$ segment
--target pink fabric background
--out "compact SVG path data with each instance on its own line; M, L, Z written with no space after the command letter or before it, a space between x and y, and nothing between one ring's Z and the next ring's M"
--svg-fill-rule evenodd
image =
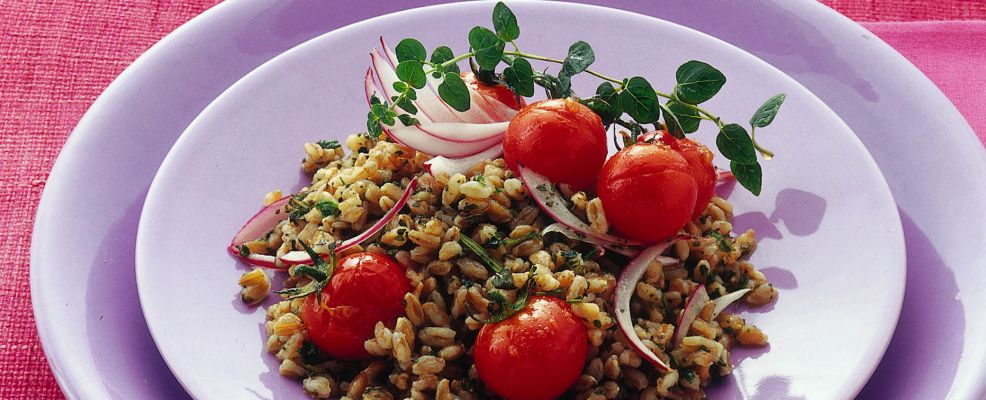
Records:
M96 97L134 59L171 30L215 4L215 0L170 1L166 0L0 0L0 163L0 350L0 399L58 399L63 397L45 361L31 310L28 280L30 235L36 209L48 173L69 133ZM972 124L982 139L986 140L986 78L981 77L986 56L986 22L919 22L867 24L871 30L902 52L944 90ZM917 21L986 20L986 2L973 0L823 0L827 4L858 21Z

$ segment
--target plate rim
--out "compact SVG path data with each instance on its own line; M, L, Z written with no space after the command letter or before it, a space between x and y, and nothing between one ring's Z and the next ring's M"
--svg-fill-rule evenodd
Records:
M809 99L841 124L851 134L849 141L863 153L867 167L877 174L882 205L894 210L891 234L895 243L892 263L898 271L893 290L892 318L888 318L888 324L880 330L878 344L880 356L865 362L865 374L857 375L863 377L847 380L849 389L841 392L848 397L854 397L862 390L879 364L892 339L903 306L907 270L906 251L903 228L896 201L881 168L851 127L830 107L808 88L782 70L756 55L723 39L676 22L619 8L589 4L559 2L549 6L618 14L625 18L636 18L649 23L668 24L693 34L704 37L753 61L762 64L784 80L810 94ZM480 7L470 3L444 3L408 9L371 18L321 34L299 44L277 55L246 74L225 90L200 112L178 138L159 167L148 191L142 210L156 209L156 194L160 189L160 178L175 161L176 155L189 139L187 133L196 130L215 110L217 104L222 104L232 95L240 91L240 87L250 85L258 76L262 76L285 59L306 51L311 47L316 47L335 36L392 18L401 18L406 14L442 12L446 9ZM145 310L145 321L162 357L175 377L191 396L197 394L182 378L173 361L161 348L160 331L146 314L152 313L145 287L150 286L147 268L142 268L144 253L141 242L145 241L148 213L142 212L135 245L135 265L140 306ZM512 2L542 7L545 3L535 0L515 0Z

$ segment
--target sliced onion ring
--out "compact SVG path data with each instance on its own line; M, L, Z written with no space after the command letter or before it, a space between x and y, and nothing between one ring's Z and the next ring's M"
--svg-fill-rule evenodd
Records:
M679 346L683 339L686 337L691 325L699 315L702 309L710 300L706 289L703 284L699 284L692 292L687 299L686 304L679 318L674 337L673 343L674 347Z
M396 72L386 59L375 49L370 52L371 60L371 65L373 70L380 82L382 93L384 93L388 101L392 98L401 94L392 86L399 80ZM412 103L418 108L417 113L411 114L422 123L429 123L434 121L422 108L420 100L413 100Z
M240 245L259 238L273 230L280 221L288 218L289 214L284 208L290 200L292 196L286 196L263 208L247 221L247 223L236 233L227 249L234 256L240 257L254 265L268 267L273 267L273 259L267 260L259 255L256 257L252 254L246 257L242 256L239 249ZM270 265L266 265L269 260Z
M747 293L751 291L751 289L747 288L732 292L712 300L714 304L714 307L711 319L714 319L731 304L740 299Z
M437 123L432 123L416 125L417 128L426 134L441 139L452 142L461 143L469 143L480 142L495 138L502 138L510 122L503 122L483 124L463 123L435 122Z
M479 142L465 143L456 143L425 134L417 126L401 127L388 126L381 124L381 126L391 139L404 146L423 153L435 156L445 156L454 158L467 157L481 153L502 142L502 135L494 136ZM372 106L370 99L378 93L378 89L372 73L371 68L364 77L364 91L368 106ZM387 99L382 99L383 102L388 103Z
M728 170L724 170L716 167L717 179L717 184L723 183L731 181L735 179L735 177L732 172Z
M596 239L601 242L626 247L642 247L644 243L622 238L607 234L594 233L589 226L570 211L566 206L563 195L556 189L553 183L543 176L522 165L517 165L518 174L525 184L534 199L543 210L556 221L582 234Z
M278 266L276 262L276 257L269 255L251 254L245 257L240 257L248 264L258 267L276 269L282 269L285 267Z
M660 371L669 371L670 367L648 348L636 334L632 317L630 313L630 301L636 289L636 285L644 275L650 264L660 258L662 253L668 249L680 237L676 237L670 240L649 247L645 249L625 267L616 283L613 301L617 324L628 343L639 355L646 359Z
M336 253L342 252L369 239L385 227L387 223L399 213L414 192L418 184L418 178L414 177L409 183L402 195L396 202L392 208L368 228L361 233L351 238L344 241L335 248ZM304 251L293 251L280 256L279 260L286 265L307 264L312 263L311 257ZM324 258L328 254L323 254Z
M568 238L568 239L580 241L595 245L599 256L605 255L606 247L599 243L593 238L583 235L560 223L552 223L541 230L541 236L545 236L549 233L558 233ZM613 250L621 254L628 255L615 250Z
M484 151L471 156L455 158L447 158L443 156L436 156L424 163L427 171L434 176L440 173L445 173L450 176L460 173L464 174L475 165L480 162L497 158L503 153L503 144L498 144Z

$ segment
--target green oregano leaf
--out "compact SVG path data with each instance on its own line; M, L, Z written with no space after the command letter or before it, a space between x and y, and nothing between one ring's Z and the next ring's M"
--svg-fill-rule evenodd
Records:
M341 144L336 140L321 140L323 141L318 141L317 143L321 148L326 149L331 149L340 148Z
M660 103L654 90L650 83L645 79L638 76L629 79L625 85L624 90L619 94L620 107L636 121L641 124L646 124L656 122L660 117Z
M756 152L752 140L743 127L737 124L729 124L723 126L716 138L716 145L723 156L732 161L742 164L757 164Z
M505 43L495 33L484 27L476 26L469 33L468 38L470 46L475 53L474 57L481 69L488 70L493 70L501 60Z
M380 120L371 110L367 115L367 121L366 125L368 134L375 139L379 139L381 135L383 130L380 124Z
M669 132L676 137L680 138L684 137L684 134L692 133L698 130L701 120L700 116L697 110L693 109L682 103L674 101L668 101L663 108L665 112L665 122ZM673 118L667 118L670 113Z
M440 46L433 51L430 61L433 64L439 65L454 59L454 52L447 46ZM434 78L440 78L444 72L452 72L459 73L460 71L458 65L454 64L450 64L442 70L436 70L432 73Z
M394 96L392 99L396 106L411 114L417 114L418 110L411 100L407 97Z
M517 95L530 97L534 95L534 73L531 65L525 58L517 57L512 60L511 65L503 70L503 78L508 87L512 89Z
M561 70L558 75L562 91L570 91L571 77L586 70L595 61L594 53L590 45L583 41L578 41L570 46L568 53L563 62Z
M534 83L544 88L547 98L560 98L567 97L569 93L561 90L561 84L558 78L543 72L534 72Z
M395 52L399 62L402 62L410 60L421 62L425 60L427 53L425 48L418 40L411 38L405 38L399 42L395 49Z
M499 38L506 42L513 41L519 37L520 32L516 17L512 11L503 2L499 2L494 6L492 18L495 30Z
M467 88L464 82L458 73L446 72L442 82L438 87L438 93L442 100L446 102L449 106L458 111L462 112L470 109L470 96Z
M691 60L682 65L677 69L676 76L677 84L675 88L675 94L678 99L686 103L693 104L699 104L713 97L722 87L726 81L725 76L719 71L708 64L695 60Z
M398 118L405 126L409 126L418 125L421 123L417 119L412 117L411 115L405 114L400 114L399 116L398 114Z
M761 192L762 182L762 170L759 163L747 164L742 164L735 161L730 161L730 169L738 182L753 194L759 196Z
M783 94L778 94L770 98L758 108L750 120L751 127L766 127L772 122L778 112L787 95Z
M609 125L615 121L622 113L619 103L619 97L613 85L608 82L603 82L597 87L596 96L580 100L581 102L595 112L601 118L604 125Z
M396 69L396 73L399 79L404 82L417 89L423 88L428 83L420 61L412 60L408 60L399 63Z

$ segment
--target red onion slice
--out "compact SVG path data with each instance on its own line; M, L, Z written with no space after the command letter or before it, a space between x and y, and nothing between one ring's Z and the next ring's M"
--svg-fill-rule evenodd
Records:
M438 122L436 123L421 124L416 126L419 130L425 133L436 138L452 142L461 143L472 143L486 141L495 138L502 138L510 122L488 123L489 124L456 123Z
M401 94L394 89L393 84L400 81L394 69L388 62L376 49L372 49L370 53L371 59L371 65L373 70L380 82L382 93L384 93L386 98L381 100L391 101L390 99ZM413 100L412 103L418 108L417 113L411 114L422 123L428 123L433 122L432 118L423 110L419 100Z
M404 146L423 153L435 156L445 156L455 158L472 156L491 148L502 142L502 135L495 135L481 141L466 143L457 143L426 134L417 126L388 126L380 124L384 131L396 142ZM364 92L367 103L371 107L370 99L379 92L371 68L364 77ZM471 128L480 130L480 133L488 133L491 129L498 129L495 125L493 128ZM381 99L385 104L390 102L386 99Z
M734 180L735 178L731 171L727 170L719 169L721 168L716 167L717 179L717 184L719 184Z
M709 297L704 285L700 284L692 291L687 300L686 304L679 318L674 337L673 343L675 347L679 346L682 340L686 337L691 325L699 315L702 309L709 301Z
M607 234L594 233L589 226L570 211L566 206L563 195L556 189L553 183L543 176L522 165L518 165L518 175L524 182L532 196L541 208L556 221L565 225L579 233L596 239L601 242L626 247L634 247L643 246L644 243L622 238Z
M227 250L233 255L240 256L238 246L261 237L274 229L279 222L288 218L289 214L284 208L290 200L292 196L286 196L263 208L247 221L247 223L235 234Z
M443 156L455 158L465 157L475 155L499 144L502 142L502 136L496 136L492 138L477 142L465 143L458 143L449 141L425 134L415 126L408 127L390 127L387 132L393 138L400 143L419 152L434 156Z
M241 257L247 264L258 267L276 269L285 269L286 267L276 265L276 257L268 255L251 254L246 257Z
M437 85L434 87L427 85L425 89L416 92L419 109L431 116L432 122L476 122L463 119L459 112L453 109L438 96L437 91ZM381 47L386 58L392 67L395 69L399 62L396 56L386 43L382 35L379 39Z
M437 156L425 162L425 168L433 176L443 172L450 176L460 173L464 174L475 165L480 162L497 158L503 153L503 144L498 144L490 148L474 155L466 157L454 158L447 158L443 156Z
M713 300L714 306L713 312L711 318L714 319L724 310L730 305L736 301L740 299L747 293L752 289L747 288L732 292L717 298Z
M624 268L616 283L613 299L617 325L630 346L640 355L647 360L660 371L669 371L670 367L648 348L636 334L632 317L630 313L630 301L636 289L636 285L643 276L649 265L660 257L674 242L675 239L654 245L645 249Z
M388 222L397 215L407 202L416 189L418 182L418 178L414 177L409 183L402 195L396 202L393 207L378 220L371 225L368 229L353 237L344 241L335 248L336 253L342 252L355 245L360 244L376 234L385 227ZM278 258L283 263L288 265L305 264L313 263L311 257L304 251L291 251Z

